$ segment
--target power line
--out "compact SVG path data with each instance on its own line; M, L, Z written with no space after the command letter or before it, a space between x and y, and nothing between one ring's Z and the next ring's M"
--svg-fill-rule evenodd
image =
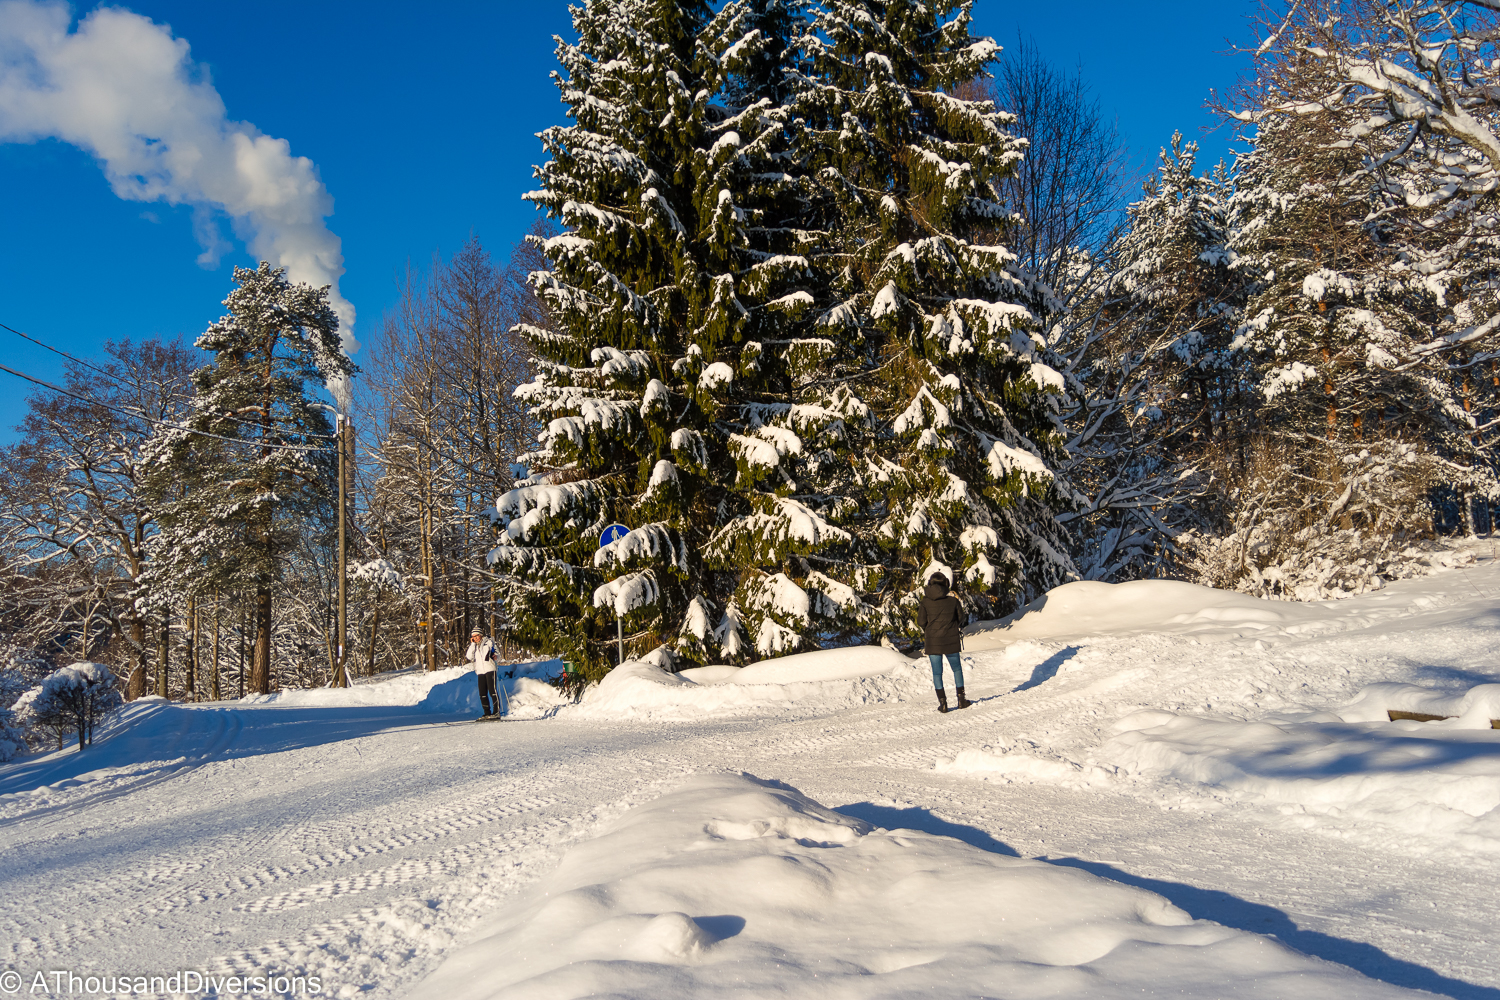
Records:
M10 332L24 339L101 375L120 385L127 384L119 376L52 346L32 336L0 322L0 328ZM337 440L338 434L326 435L279 427L273 429L306 437L330 440ZM247 421L226 413L217 415L217 419L223 419L260 429L262 425L251 421ZM143 413L138 415L140 419L151 420ZM52 386L47 386L58 391L64 391Z
M334 449L311 446L285 445L260 443L240 438L233 438L195 429L185 425L150 417L77 394L4 365L0 365L0 370L60 394L93 406L100 406L134 419L196 435L257 448L308 453L333 453Z
M51 346L29 335L0 322L0 327L24 339L96 372L118 382L118 377L90 363L77 358L65 352Z

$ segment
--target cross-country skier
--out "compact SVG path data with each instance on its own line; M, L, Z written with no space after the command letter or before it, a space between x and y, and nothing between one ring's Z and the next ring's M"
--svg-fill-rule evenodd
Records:
M501 696L497 688L497 672L496 653L493 641L485 637L481 629L476 626L471 635L471 641L466 654L466 662L473 666L483 713L481 719L501 715Z
M919 604L918 623L925 631L925 649L929 657L940 712L945 713L949 710L943 683L942 660L946 657L954 678L957 698L956 708L966 708L971 704L965 697L965 683L960 660L962 617L961 603L949 593L950 581L941 573L935 573L927 582L924 595Z

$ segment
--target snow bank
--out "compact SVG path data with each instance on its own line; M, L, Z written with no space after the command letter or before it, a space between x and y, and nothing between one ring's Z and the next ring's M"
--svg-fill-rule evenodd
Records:
M1325 713L1255 722L1202 718L1157 710L1139 711L1115 723L1116 735L1102 746L1099 756L1126 771L1150 778L1166 777L1211 786L1242 799L1267 802L1294 816L1332 817L1361 827L1367 836L1372 824L1407 837L1411 848L1424 851L1443 847L1500 852L1500 732L1489 729L1488 714L1500 685L1484 685L1465 696L1418 698L1407 685L1376 685L1338 715ZM1413 705L1413 712L1441 708L1465 709L1464 719L1429 723L1384 721L1386 705ZM1470 717L1485 716L1482 729ZM1383 721L1344 721L1377 717Z
M643 661L629 661L609 672L600 684L586 691L580 705L568 712L573 716L598 719L643 717L688 719L790 707L836 710L857 704L905 700L919 689L925 670L917 670L910 659L891 649L873 646L814 651L777 658L745 667L715 666L687 670L674 674Z
M1354 702L1338 710L1339 717L1346 722L1386 722L1389 718L1389 711L1394 710L1421 714L1454 717L1432 724L1450 728L1471 729L1491 729L1493 720L1500 720L1500 684L1482 684L1461 693L1400 683L1382 683L1364 687Z
M1416 995L1300 955L1271 939L1194 919L1159 896L1066 867L988 853L954 840L912 831L885 831L831 811L783 784L734 775L700 775L683 788L628 813L601 836L571 849L553 874L525 899L498 914L470 945L456 951L411 995L438 1000L603 996L672 1000L701 997L880 998L996 996L1088 996L1100 1000L1144 994L1210 998L1392 998Z
M347 707L410 707L435 713L469 715L481 712L476 683L469 667L460 665L434 671L416 670L385 679L377 678L357 683L348 688L321 688L285 690L268 695L245 697L240 703L260 706L336 708ZM568 701L558 691L539 679L552 676L561 671L561 660L547 660L500 666L501 679L505 681L513 715L533 717L549 713Z
M742 668L718 666L682 672L699 684L727 683L746 685L828 681L887 675L907 666L912 661L895 650L879 646L863 646L807 652L767 660ZM697 677L700 671L709 672Z
M1152 580L1112 584L1085 580L1057 587L1007 618L976 623L965 629L964 650L975 651L1000 648L1018 640L1035 639L1060 640L1080 636L1137 634L1143 632L1171 632L1181 634L1240 635L1274 627L1311 622L1327 615L1323 606L1265 600L1177 581Z

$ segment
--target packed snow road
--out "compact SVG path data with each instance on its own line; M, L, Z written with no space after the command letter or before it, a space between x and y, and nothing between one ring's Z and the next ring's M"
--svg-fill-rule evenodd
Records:
M1163 987L1178 953L1253 943L1151 906L1145 889L1197 919L1277 939L1294 950L1364 975L1328 992L1263 989L1245 996L1398 996L1404 988L1459 998L1500 998L1500 956L1490 944L1500 919L1500 731L1450 723L1387 723L1376 700L1452 695L1453 714L1486 715L1499 670L1500 576L1486 549L1479 563L1334 604L1282 605L1155 587L1064 592L1008 629L970 636L969 710L937 715L924 665L890 664L875 650L807 661L808 681L712 674L696 685L642 673L560 711L535 698L504 724L453 724L472 679L455 677L407 705L382 705L369 688L258 705L181 706L141 702L97 746L0 767L0 969L18 972L28 989L42 971L49 995L82 995L50 973L300 977L337 996L504 992L515 976L487 962L564 944L528 942L519 926L551 926L528 889L563 892L562 877L683 835L651 810L686 794L720 832L640 871L605 872L616 898L712 847L726 872L756 863L736 843L830 873L823 909L807 903L800 926L771 919L786 899L684 917L663 903L649 921L596 901L597 915L570 914L573 976L504 995L692 995L714 987L712 949L769 977L765 935L796 936L830 962L825 974L865 976L835 995L1103 995L1139 974L1078 944L1078 928L1058 924L1049 944L1005 954L978 951L990 929L956 923L883 963L852 956L860 945L813 945L809 927L849 922L836 901L858 875L827 860L834 848L934 870L960 864L1002 884L1015 857L1049 862L1025 875L1123 921L1120 940L1152 941ZM1018 973L1072 963L1096 970L1080 987ZM1297 966L1283 949L1254 961L1310 983L1324 965ZM794 787L814 804L776 786L701 785L706 776L743 773ZM816 964L783 939L773 957L806 973ZM1337 714L1367 686L1384 683L1360 709ZM610 945L605 929L629 927L629 942ZM767 818L728 821L742 807ZM954 891L935 881L919 899ZM878 828L946 837L886 836Z

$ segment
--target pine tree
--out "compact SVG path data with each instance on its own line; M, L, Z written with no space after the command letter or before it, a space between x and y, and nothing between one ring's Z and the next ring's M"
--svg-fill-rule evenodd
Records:
M794 125L774 99L783 88L774 71L795 15L795 5L727 5L715 16L702 4L594 2L573 12L580 42L557 48L568 77L558 82L576 124L542 134L552 160L536 171L543 187L529 196L570 230L541 244L554 269L534 276L558 332L523 324L539 358L540 377L518 390L544 425L537 449L524 458L538 473L499 500L503 532L491 561L522 582L513 612L522 641L571 656L597 673L613 657L614 617L624 618L633 650L666 665L748 653L747 635L730 600L740 574L729 546L712 544L725 521L759 516L771 524L822 520L761 485L792 441L772 421L786 410L787 380L822 348L784 329L809 312L808 261L795 251L808 237L792 223L810 196L788 153ZM625 538L598 550L599 530L614 520L632 528Z
M255 638L247 688L253 693L269 692L274 595L286 564L304 533L326 530L336 486L336 461L330 443L333 429L321 405L307 396L308 382L331 384L352 376L357 369L339 346L338 320L329 303L328 290L288 281L283 270L262 262L258 269L235 268L236 287L223 302L229 312L197 339L197 346L214 354L214 362L196 371L191 414L185 426L165 429L150 443L147 489L160 505L160 530L151 543L152 557L144 596L153 602L178 604L219 591L249 596Z

